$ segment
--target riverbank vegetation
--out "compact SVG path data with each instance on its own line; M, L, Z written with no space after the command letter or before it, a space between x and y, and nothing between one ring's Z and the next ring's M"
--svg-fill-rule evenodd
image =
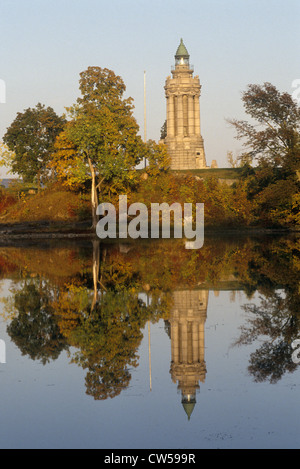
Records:
M300 222L300 112L299 107L288 93L278 91L272 84L250 85L241 97L246 114L250 117L248 121L229 120L230 124L236 129L238 139L242 140L245 150L236 160L230 159L232 168L224 168L188 171L171 171L167 148L153 141L144 142L139 134L139 128L133 114L133 98L125 98L126 87L122 79L110 70L97 67L90 67L80 74L79 87L81 94L74 105L66 109L66 116L57 116L53 109L39 104L34 109L28 109L18 115L5 134L0 148L1 162L23 181L0 191L0 222L5 223L40 221L80 222L86 219L94 230L98 220L96 210L100 202L109 201L117 206L119 194L127 194L128 203L142 202L148 205L152 202L204 203L205 209L205 226L214 228L274 228L294 230L299 228Z

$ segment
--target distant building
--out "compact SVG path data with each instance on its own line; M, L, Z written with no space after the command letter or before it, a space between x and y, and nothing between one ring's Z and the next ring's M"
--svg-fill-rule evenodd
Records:
M11 178L2 178L4 179L0 179L0 185L5 188L8 188L10 184L15 183L13 182L18 182L19 180Z
M207 168L203 139L201 135L200 124L200 92L201 88L200 81L198 76L193 77L193 68L189 63L189 54L181 38L181 41L175 55L175 66L171 71L172 77L168 76L165 85L165 93L167 105L166 135L163 141L167 146L171 161L171 169L194 169Z

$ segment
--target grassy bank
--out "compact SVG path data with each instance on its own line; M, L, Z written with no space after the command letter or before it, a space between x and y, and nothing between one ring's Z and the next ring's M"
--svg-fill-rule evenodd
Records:
M218 179L239 179L241 175L241 168L208 168L206 169L183 170L177 170L171 171L177 174L192 174L201 178L204 178L215 177Z
M231 182L239 180L242 171L238 168L216 168L212 169L202 169L191 171L173 171L146 178L142 177L134 190L128 192L128 204L136 202L144 203L148 209L152 203L160 203L165 202L169 204L176 202L182 204L200 202L205 205L205 230L216 232L231 231L243 232L264 231L285 231L289 230L289 225L273 223L263 217L256 210L255 201L248 199L246 187L241 178L235 185ZM35 193L31 190L24 191L22 187L2 189L0 201L0 235L8 237L10 233L18 234L31 233L35 236L39 233L55 233L56 235L70 233L77 234L91 233L91 212L90 195L88 191L81 193L67 190L58 183ZM111 202L118 210L118 193L107 196L99 201ZM294 231L298 227L290 224L290 228Z
M81 222L85 220L90 220L90 202L88 196L65 190L62 187L56 186L49 189L40 190L40 193L31 194L19 188L16 192L13 188L2 193L2 200L8 198L9 203L3 205L0 215L0 225L17 224L23 224L25 223L40 226L52 224L52 226L63 224L69 224Z

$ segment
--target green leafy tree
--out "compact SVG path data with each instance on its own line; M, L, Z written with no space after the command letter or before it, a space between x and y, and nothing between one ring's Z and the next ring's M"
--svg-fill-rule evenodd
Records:
M65 122L63 118L57 115L53 109L38 103L35 108L28 108L22 113L18 113L15 119L7 130L3 138L3 141L11 153L5 153L10 156L10 161L6 160L6 164L10 164L12 172L20 175L25 182L37 182L39 188L42 181L48 174L48 169L47 165L56 137L62 130Z
M258 161L258 163L266 162L274 167L280 167L289 171L293 170L299 166L300 138L299 139L300 123L300 108L288 93L278 91L275 86L270 83L264 83L264 85L249 85L247 90L243 93L242 98L245 111L255 122L253 124L247 121L237 120L228 120L235 128L237 132L237 138L246 140L244 145L249 148L247 155Z
M146 170L150 176L157 176L163 172L168 172L170 165L170 158L168 155L166 146L162 144L157 144L154 140L149 140L146 144L147 159L148 163Z
M77 154L81 160L81 178L83 167L91 181L91 196L93 227L95 227L97 222L96 210L98 205L99 194L103 195L103 186L108 193L123 191L135 185L137 178L136 167L144 155L144 145L138 133L139 128L133 116L132 98L125 99L123 95L126 89L123 80L112 71L98 67L90 67L80 74L80 90L82 95L74 106L68 109L71 119L65 130L66 137L74 146Z
M160 135L161 140L164 140L167 136L167 121L165 121L161 128Z
M297 221L293 215L293 207L295 196L299 191L299 180L297 173L300 167L300 108L288 93L278 91L275 86L270 83L264 83L264 85L249 85L247 90L242 95L245 112L249 115L251 122L240 120L229 120L237 132L237 139L242 139L247 150L246 155L257 167L251 167L249 162L243 170L247 180L249 198L256 202L256 214L259 220L267 224L278 225L285 225Z

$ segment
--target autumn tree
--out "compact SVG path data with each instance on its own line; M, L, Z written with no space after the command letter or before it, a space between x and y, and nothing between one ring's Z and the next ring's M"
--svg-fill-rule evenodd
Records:
M58 179L64 186L71 190L76 190L84 188L86 183L90 180L90 176L88 168L81 156L77 151L75 145L67 138L66 131L64 130L57 136L48 166L54 179Z
M28 108L23 113L19 112L15 119L7 130L2 140L7 146L10 153L6 153L6 164L11 166L11 172L19 175L27 182L37 182L39 188L43 178L47 177L48 171L47 164L51 154L56 137L62 130L65 122L63 118L57 115L53 109L38 103L35 108Z
M90 67L80 74L80 86L81 96L75 105L68 109L70 120L65 128L65 138L72 144L75 151L74 156L80 164L72 167L80 167L79 177L88 178L91 182L91 196L93 227L97 224L97 216L96 212L99 198L99 194L103 195L103 185L109 193L123 191L133 186L137 180L136 167L144 155L144 146L141 138L138 134L139 128L133 116L132 98L124 98L126 88L123 80L112 71L98 67Z
M15 157L15 156L14 152L10 151L8 147L5 143L1 142L0 143L0 165L6 167L8 173L11 172L12 172L11 169L10 164L11 166L11 162Z
M264 83L264 86L256 85L249 85L247 89L242 96L243 105L246 113L250 118L254 120L254 124L247 121L233 119L229 121L236 130L238 139L244 139L244 144L248 149L247 155L258 161L258 163L267 163L274 167L280 167L288 170L295 169L299 164L300 140L300 108L288 93L278 91L275 86L270 83Z
M242 98L246 114L250 117L250 121L238 120L229 120L237 132L237 139L242 139L246 148L246 156L252 160L257 166L250 168L249 164L246 173L248 179L249 197L257 202L257 214L260 219L268 224L283 225L292 219L292 213L295 196L299 191L299 180L297 176L297 171L300 167L300 108L288 93L278 91L275 86L270 83L264 83L264 85L249 85Z
M146 144L146 154L148 165L147 163L146 172L151 176L157 176L163 172L167 172L170 167L170 158L168 154L166 146L162 144L158 144L152 140L148 140Z

